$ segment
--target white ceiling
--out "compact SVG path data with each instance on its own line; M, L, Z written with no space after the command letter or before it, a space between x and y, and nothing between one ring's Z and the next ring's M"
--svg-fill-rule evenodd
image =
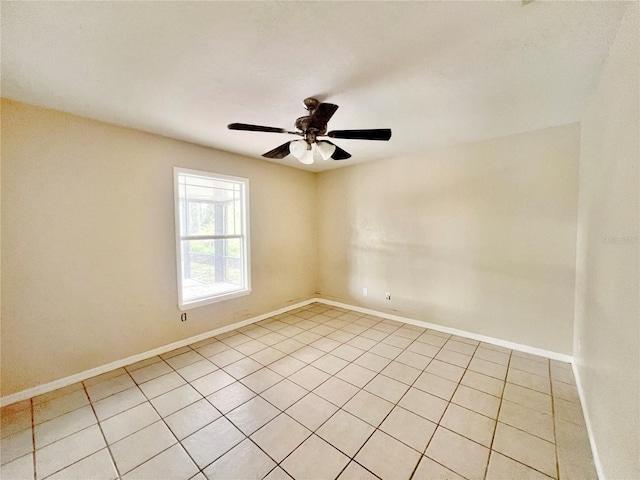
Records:
M334 142L353 155L350 160L321 162L307 168L290 156L277 162L316 171L378 159L406 155L432 147L474 141L579 121L597 81L610 43L626 6L624 2L533 2L523 7L520 1L484 2L2 2L2 96L257 158L263 153L295 137L270 133L228 131L227 123L242 122L292 129L296 118L306 113L301 100L309 96L340 105L328 129L391 128L394 134L389 142L338 140Z

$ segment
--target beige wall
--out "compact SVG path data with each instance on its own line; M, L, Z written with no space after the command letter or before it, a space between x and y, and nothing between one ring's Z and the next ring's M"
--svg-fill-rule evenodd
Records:
M312 297L316 286L315 174L35 107L2 100L2 396L118 360ZM250 178L252 293L248 296L189 310L187 323L180 323L177 305L173 189L173 166L191 168Z
M579 188L576 301L575 351L576 363L582 382L587 409L605 478L614 479L640 478L640 345L638 216L639 212L639 94L638 3L630 3L615 41L612 45L600 82L582 122Z
M579 125L573 124L384 161L325 172L319 175L318 185L319 225L319 290L323 297L566 354L571 354L574 310L575 252L579 142ZM392 294L390 302L384 299L385 291ZM362 295L362 287L368 288L368 297Z

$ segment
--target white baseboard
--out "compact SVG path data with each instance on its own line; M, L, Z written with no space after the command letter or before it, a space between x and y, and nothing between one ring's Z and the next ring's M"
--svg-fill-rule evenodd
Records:
M565 362L572 363L572 356L558 353L482 335L442 326L387 313L320 298L314 298L210 331L107 364L66 377L0 398L0 406L4 406L59 389L104 373L180 348L265 319L316 302L339 307L430 329L496 345L502 347Z
M335 306L401 322L467 338L535 355L568 363L573 363L573 356L546 350L496 338L473 333L457 329L395 315L334 301L317 298L313 301L320 303Z
M116 361L57 380L18 392L0 398L0 406L4 406L59 389L110 371L186 346L268 318L315 302L317 299L310 299L274 311L238 322L182 340Z
M605 478L601 461L599 456L591 422L583 388L579 370L575 362L573 362L572 367L580 401L585 422L596 471L599 479L604 480Z

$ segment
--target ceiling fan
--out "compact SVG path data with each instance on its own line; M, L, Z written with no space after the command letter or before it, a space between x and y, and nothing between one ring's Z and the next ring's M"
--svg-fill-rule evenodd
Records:
M318 137L327 137L331 138L388 141L391 136L391 129L338 130L327 131L327 123L339 107L335 104L319 102L316 98L306 98L304 102L305 107L309 114L296 120L295 127L298 131L290 131L280 128L240 123L233 123L228 125L228 129L235 130L254 131L276 133L283 133L301 136L302 140L289 141L262 155L267 158L281 159L292 153L302 164L312 164L316 153L323 159L343 160L352 157L349 153L327 140L318 140Z

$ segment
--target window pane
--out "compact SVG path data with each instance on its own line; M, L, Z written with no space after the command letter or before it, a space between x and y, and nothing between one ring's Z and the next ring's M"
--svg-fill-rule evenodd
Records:
M182 273L183 299L187 302L220 294L242 289L243 285L241 252L241 239L231 240L181 240L182 256ZM226 253L231 252L232 256Z

